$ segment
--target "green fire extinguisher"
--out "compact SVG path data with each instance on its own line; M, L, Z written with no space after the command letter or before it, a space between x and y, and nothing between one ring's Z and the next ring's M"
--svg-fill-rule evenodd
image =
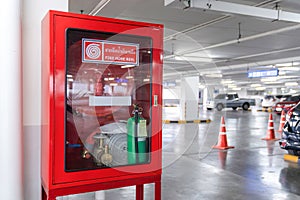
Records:
M127 124L127 138L128 164L143 163L147 162L147 137L146 120L141 116L142 112L142 109L136 105L134 105L134 109L133 112L134 116L128 119Z

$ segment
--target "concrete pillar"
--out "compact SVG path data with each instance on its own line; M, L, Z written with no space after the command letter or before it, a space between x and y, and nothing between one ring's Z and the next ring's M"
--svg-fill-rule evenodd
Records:
M0 64L1 68L0 79L1 90L0 95L0 109L1 113L0 122L0 149L1 153L0 164L0 199L10 200L23 199L22 168L22 99L21 80L22 82L21 69L21 0L9 0L1 3L0 10L0 24L1 28L0 35L0 56L1 54Z
M247 97L247 88L243 88L239 91L235 91L237 94L238 92L239 98L243 98Z
M41 21L48 11L51 10L68 11L68 0L45 0L41 1L33 0L23 0L22 27L22 49L23 79L23 116L24 120L23 124L24 128L24 182L26 183L24 186L24 195L26 200L37 200L41 199L40 156L40 133L41 117L40 119L41 111ZM13 200L19 199L18 197Z
M207 102L209 98L208 93L208 89L206 86L203 90L202 94L203 98L203 109L206 110L206 108Z
M199 88L198 86L199 80L199 76L194 76L192 77L182 77L181 82L181 97L180 101L181 109L181 114L180 119L183 120L193 120L198 119L199 112L198 103Z
M95 194L95 200L105 200L105 191L96 191Z

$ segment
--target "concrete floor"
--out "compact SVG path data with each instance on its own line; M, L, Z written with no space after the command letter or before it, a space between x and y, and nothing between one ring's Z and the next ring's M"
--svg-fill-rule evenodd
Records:
M279 148L278 142L268 142L260 139L266 137L269 113L253 111L233 111L229 109L220 112L216 111L201 111L200 119L211 119L212 123L192 124L163 124L163 158L162 199L167 200L181 199L198 200L249 200L283 200L287 199L292 200L300 199L300 168L298 164L290 163L283 160L283 156L286 152ZM115 200L124 199L126 200L135 199L135 187L124 188L77 195L73 195L56 198L59 200ZM226 151L215 150L210 147L217 143L221 116L224 116L226 125L228 144L236 147ZM178 119L178 108L164 108L163 119L175 120ZM149 184L145 186L145 200L153 200L153 185ZM280 116L273 114L275 130L278 130ZM276 137L280 136L276 131Z

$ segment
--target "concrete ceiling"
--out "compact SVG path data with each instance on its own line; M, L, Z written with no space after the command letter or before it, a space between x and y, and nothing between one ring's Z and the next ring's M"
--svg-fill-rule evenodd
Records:
M116 18L141 21L164 24L165 28L164 37L164 81L172 81L179 80L182 75L196 74L200 76L203 84L212 85L220 84L221 80L231 79L238 87L250 87L250 85L255 83L267 88L280 87L290 88L283 83L294 81L300 83L300 60L300 23L286 21L274 20L246 15L223 12L206 9L191 8L183 9L179 6L164 6L164 0L156 0L152 1L146 0L112 0L96 15ZM300 12L300 0L269 0L265 1L255 0L223 0L223 2L234 3L238 5L247 5L255 7L265 8L271 10L278 9L295 13ZM257 78L247 78L247 72L252 70L262 70L272 68L277 64L293 62L293 70L284 70L279 66L280 77L273 84ZM70 12L80 13L82 9L85 14L90 13L101 0L69 0L69 8ZM214 2L214 0L191 0L196 1ZM292 86L292 89L298 90L299 86ZM178 5L183 4L177 0ZM238 39L240 33L240 39Z

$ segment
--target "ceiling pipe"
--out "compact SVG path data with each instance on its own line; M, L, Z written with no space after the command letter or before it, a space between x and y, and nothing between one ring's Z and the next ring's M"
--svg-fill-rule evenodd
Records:
M281 10L277 10L257 7L241 4L212 0L189 0L190 2L190 6L191 8L195 8L209 10L222 12L234 14L244 15L254 17L266 18L266 19L283 21L300 23L300 14L298 13L289 12Z
M228 69L232 69L245 68L260 66L265 66L275 64L281 63L285 63L293 61L298 61L300 60L300 56L296 56L298 57L281 58L281 59L270 60L258 62L249 63L245 64L241 64L228 66L221 66L217 68L221 70L226 68Z
M274 30L261 33L253 35L239 39L240 43L243 42L260 38L268 36L285 32L295 30L300 28L300 24L297 24L297 25L286 27L279 29ZM178 52L177 55L184 55L194 53L200 51L202 51L219 47L221 47L237 43L237 39L233 39L235 40L232 40L216 44L209 46L206 47L189 50Z
M191 32L193 32L212 25L223 21L228 19L232 17L233 16L227 15L220 17L207 22L205 22L189 28L176 33L170 35L164 38L164 42L165 41L171 40L180 35L187 34Z
M250 40L252 40L267 36L277 34L284 32L293 30L298 29L300 28L300 24L297 25L288 27L283 27L285 28L270 31L254 35L246 37L239 39L239 42L244 42ZM199 48L190 50L183 51L176 53L176 55L171 55L165 56L165 59L171 58L177 55L178 56L181 56L192 53L196 53L196 52L225 46L238 43L236 39L233 40L224 42L206 47ZM273 1L269 0L271 1L265 1L260 3L254 6L265 6L270 4L273 3L280 2L277 0ZM217 23L218 20L215 22L212 20L212 25L213 23ZM188 32L192 31L192 28L186 30L190 31ZM208 23L202 27L206 27L209 23ZM224 60L219 60L221 61L217 61L217 62L221 62ZM247 6L250 7L254 7L252 6ZM169 39L169 36L166 38ZM226 20L226 15L225 18ZM180 34L179 32L178 35ZM174 38L174 33L173 36ZM266 55L268 54L267 52ZM177 0L173 0L175 1Z
M277 3L283 1L281 0L267 0L265 1L264 1L255 5L255 7L262 7L267 6L273 4L273 5Z
M94 16L98 14L111 0L100 0L99 2L90 13L87 14L90 15Z
M243 56L233 58L229 59L225 59L215 60L213 58L213 63L217 63L229 61L238 60L244 60L248 58L250 58L262 56L274 54L287 52L292 51L300 50L300 46L296 47L295 47L284 49L275 50L271 51L265 52L254 54ZM167 59L163 62L166 63L183 64L185 64L189 62L188 60L169 60ZM194 61L193 61L193 63L198 63ZM168 58L170 58L169 56Z
M266 52L265 52L254 54L243 56L238 57L230 59L229 60L229 61L234 60L241 60L254 57L269 55L278 53L282 53L290 51L300 50L300 47L292 47L294 48L283 49L277 50ZM215 61L215 63L221 62L223 61Z
M240 60L244 60L248 58L250 58L262 56L274 54L278 53L282 53L292 51L300 50L300 49L299 45L298 47L292 47L292 48L276 50L265 52L254 54L243 56L233 58L229 59L227 59L213 60L213 63L217 63L229 61ZM164 63L183 64L189 63L189 61L187 59L186 61L182 60L183 61L175 60L170 60L166 59L164 62ZM196 63L198 62L194 62L192 63Z
M171 40L180 35L187 34L191 32L193 32L201 29L212 25L220 22L224 21L233 17L232 15L224 15L226 16L219 17L210 21L200 24L193 26L189 28L176 33L170 35L164 38L164 42L165 41ZM268 1L264 1L253 6L256 7L261 7L268 6L268 5L280 2L282 0L266 0Z
M227 66L215 66L215 70L219 71L224 70L241 69L245 69L253 67L261 66L265 66L274 64L291 62L292 61L296 61L300 60L300 56L296 57L292 57L279 59L263 61L259 62L255 62L244 64L233 65ZM195 69L190 71L196 73L197 73L201 70L202 75L203 74L210 73L212 72L212 68L211 66L207 68ZM165 72L163 77L167 77L173 75L179 74L181 72L173 72L169 73ZM184 65L183 68L185 67ZM176 70L175 68L174 70Z

